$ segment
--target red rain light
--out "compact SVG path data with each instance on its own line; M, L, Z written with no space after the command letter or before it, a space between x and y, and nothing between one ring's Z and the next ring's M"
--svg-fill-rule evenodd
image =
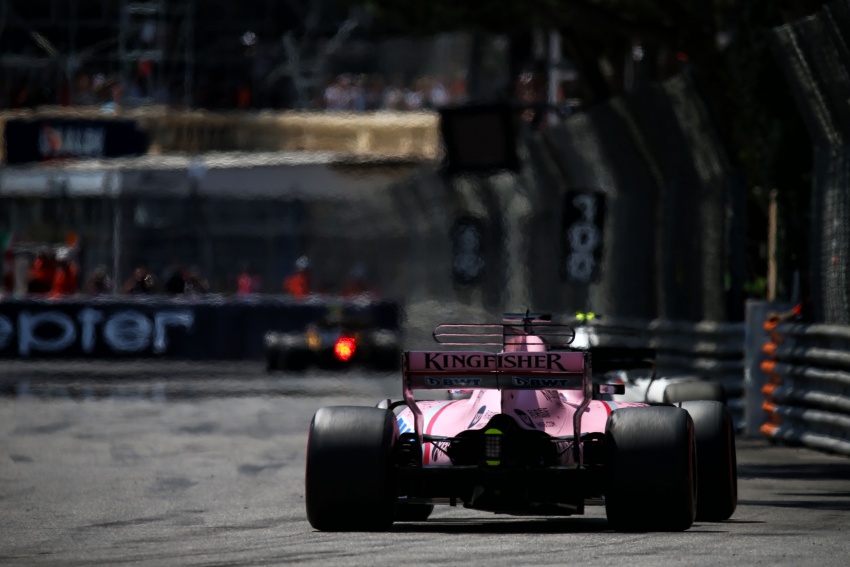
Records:
M334 345L334 354L339 361L343 362L347 362L353 355L356 349L356 342L354 338L350 337L340 337Z

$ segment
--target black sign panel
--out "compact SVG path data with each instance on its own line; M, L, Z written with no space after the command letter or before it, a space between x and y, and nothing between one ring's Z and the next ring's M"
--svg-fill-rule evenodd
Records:
M484 225L479 219L472 217L464 217L457 220L453 227L451 235L452 241L452 268L454 279L459 284L470 284L479 282L482 278L486 264L484 258L485 248Z
M589 283L598 281L600 274L600 267L602 259L604 227L606 208L605 194L598 191L570 191L566 193L563 209L562 232L562 277L566 280L578 283Z
M33 120L13 119L6 122L4 133L7 163L14 164L69 158L106 158L146 154L149 145L147 135L138 128L138 124L131 120L89 120L53 119Z
M440 126L445 152L444 170L448 174L471 172L492 172L498 170L509 170L516 171L520 168L516 145L515 111L508 105L471 105L440 109Z

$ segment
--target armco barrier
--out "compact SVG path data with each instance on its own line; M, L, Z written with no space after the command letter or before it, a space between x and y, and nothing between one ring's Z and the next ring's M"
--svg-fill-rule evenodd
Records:
M744 403L744 323L684 322L657 320L649 321L604 319L590 327L595 333L599 346L627 348L652 348L657 352L656 367L658 375L667 377L691 376L698 380L720 383L724 388L728 398L728 403L737 424L742 424Z
M9 299L0 301L0 358L142 358L151 357L198 360L259 359L263 357L264 337L267 330L292 331L302 329L311 321L316 321L332 309L340 309L343 317L367 315L378 328L398 329L401 319L398 304L391 302L355 302L334 298L314 298L302 301L275 296L262 296L234 299L210 296L191 299L156 297L73 297L65 299Z
M802 444L814 448L850 455L850 326L781 322L774 319L764 323L770 337L763 349L767 357L760 366L769 379L763 390L764 398L763 407L768 420L761 426L761 432L772 439Z

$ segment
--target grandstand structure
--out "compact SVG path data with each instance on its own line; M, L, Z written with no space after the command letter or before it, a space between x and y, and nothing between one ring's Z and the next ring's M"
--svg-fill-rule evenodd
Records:
M440 78L445 84L465 76L473 53L470 34L446 33L431 37L409 37L373 18L360 7L346 7L333 0L27 0L1 0L0 13L0 108L30 108L47 105L113 104L126 108L157 102L173 108L218 110L239 109L314 109L321 106L323 90L339 75L352 79L375 78L386 86L397 85L410 89L422 76ZM484 44L476 49L496 61L507 60L507 43L494 37L480 39ZM487 88L507 80L503 69L492 75L477 73L478 81Z
M199 267L219 293L231 290L239 267L247 263L265 281L264 292L275 292L299 255L311 255L318 284L331 291L355 262L366 263L387 292L410 288L412 276L400 270L414 217L422 207L409 203L414 178L424 172L435 196L443 187L433 172L440 156L438 116L434 111L348 113L301 110L305 91L322 87L325 75L343 72L436 73L437 64L464 65L464 38L450 37L417 44L406 38L389 40L403 43L379 50L383 59L370 69L367 39L355 34L368 25L364 18L328 0L0 0L0 138L6 143L10 121L36 123L129 121L137 124L150 140L146 155L119 157L66 157L8 164L5 145L0 151L0 246L75 242L82 275L104 265L118 284L142 263L162 276L174 260ZM247 83L254 93L249 108L238 104L238 90ZM346 37L350 40L339 62L327 57ZM293 66L292 49L298 49L302 67ZM409 66L411 58L425 67Z
M247 263L266 283L265 292L279 291L278 283L291 270L295 259L306 253L314 257L316 278L332 291L355 261L370 262L375 274L403 258L406 215L394 197L422 167L432 170L440 155L437 113L381 113L369 115L281 112L226 116L201 113L169 113L153 108L122 112L122 118L133 118L150 135L151 147L146 155L115 158L63 159L0 167L0 241L43 243L78 242L82 272L89 273L98 266L109 267L113 281L120 282L138 265L146 265L160 274L175 260L200 267L218 292L232 291L239 267ZM47 121L63 117L103 119L96 109L45 110L0 113L0 129L5 120Z

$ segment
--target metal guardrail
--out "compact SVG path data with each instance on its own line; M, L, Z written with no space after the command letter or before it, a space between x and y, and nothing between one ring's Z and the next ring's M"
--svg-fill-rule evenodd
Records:
M761 433L772 439L802 444L814 448L850 455L850 326L783 322L775 318L764 323L769 339L762 349L767 358L760 365L769 380L761 390L764 396L763 409L768 419L760 428Z
M698 380L721 384L726 392L728 404L737 424L742 423L744 403L744 341L745 323L689 322L658 320L651 321L603 319L589 327L595 332L599 347L637 348L648 348L656 350L656 370L659 377L691 376Z

